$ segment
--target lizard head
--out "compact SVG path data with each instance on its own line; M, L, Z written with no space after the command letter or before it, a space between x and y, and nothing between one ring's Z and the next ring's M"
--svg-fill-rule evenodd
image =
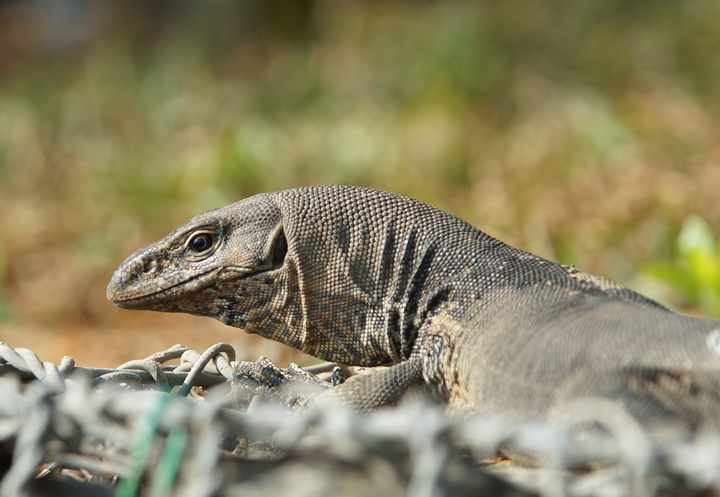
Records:
M215 318L226 324L273 339L317 357L338 362L365 366L389 364L408 357L417 331L432 307L437 305L433 267L440 245L435 243L425 224L447 224L447 215L422 203L385 192L348 186L318 186L258 195L225 207L200 214L164 238L133 253L115 272L106 292L110 301L123 308L187 313ZM448 232L465 236L469 228L463 224Z
M287 249L280 210L268 195L260 195L225 207L205 212L189 220L164 238L142 248L130 255L116 270L107 288L107 298L121 308L190 313L215 317L228 324L242 327L244 310L272 293L273 284L281 272Z

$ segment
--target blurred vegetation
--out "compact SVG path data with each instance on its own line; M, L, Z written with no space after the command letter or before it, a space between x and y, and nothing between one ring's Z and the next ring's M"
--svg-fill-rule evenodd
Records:
M707 314L720 316L720 248L708 226L703 219L697 216L690 216L685 221L677 241L677 256L674 260L659 262L649 265L645 269L645 273L667 284L683 296L687 305L695 306Z
M683 219L698 213L717 234L720 224L720 2L709 0L655 0L374 2L346 1L119 1L59 0L0 3L0 320L103 324L114 315L103 293L112 270L132 250L163 235L190 216L258 192L324 183L367 185L413 196L456 214L497 237L542 256L608 276L679 306L688 303L685 286L704 281L695 273L670 293L636 268L672 260ZM703 310L718 313L717 302Z

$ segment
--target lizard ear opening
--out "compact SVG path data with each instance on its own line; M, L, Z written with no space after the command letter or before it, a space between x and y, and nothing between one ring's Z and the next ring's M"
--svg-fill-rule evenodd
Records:
M283 264L287 253L288 247L286 238L284 234L284 230L280 229L277 235L274 243L272 259L272 263L273 269L281 267Z

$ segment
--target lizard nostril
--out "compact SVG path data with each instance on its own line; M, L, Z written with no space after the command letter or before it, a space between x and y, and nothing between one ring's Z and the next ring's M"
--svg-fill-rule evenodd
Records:
M157 261L153 258L146 260L143 266L143 273L148 274L152 272L156 269L157 265Z

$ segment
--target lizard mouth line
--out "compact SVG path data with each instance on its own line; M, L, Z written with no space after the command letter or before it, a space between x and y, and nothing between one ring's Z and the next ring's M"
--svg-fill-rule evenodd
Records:
M223 271L240 272L232 268L223 267L213 269L203 274L194 276L192 279L181 282L166 288L155 291L144 295L127 298L116 298L112 299L113 303L121 308L137 308L147 304L174 297L180 295L186 295L201 289L207 286L211 283L217 281L216 276Z

